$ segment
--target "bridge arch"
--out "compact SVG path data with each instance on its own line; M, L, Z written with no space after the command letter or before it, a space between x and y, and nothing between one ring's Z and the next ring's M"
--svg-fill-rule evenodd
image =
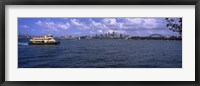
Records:
M159 34L153 34L148 37L165 37L163 35Z

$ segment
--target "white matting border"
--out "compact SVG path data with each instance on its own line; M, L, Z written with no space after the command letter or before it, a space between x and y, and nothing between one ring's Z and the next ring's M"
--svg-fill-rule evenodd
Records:
M195 81L195 5L89 5L60 5L56 6L56 5L52 6L48 5L6 5L6 10L5 14L6 16L5 20L6 26L5 24L6 36L6 55L5 59L6 59L5 63L6 69L5 71L6 75L6 81ZM17 52L17 17L183 17L183 31L182 36L183 34L182 47L182 58L183 68L123 68L43 68L19 68L18 70L17 64L18 66L17 59L18 61Z

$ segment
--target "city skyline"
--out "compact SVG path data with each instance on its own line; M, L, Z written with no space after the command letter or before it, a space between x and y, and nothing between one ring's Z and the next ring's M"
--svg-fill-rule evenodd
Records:
M97 34L113 33L114 32L121 34L126 34L132 36L148 36L152 34L160 34L164 36L177 36L181 35L177 32L173 32L172 30L169 30L167 26L166 27L167 22L165 18L18 18L18 33L23 34L36 35L34 36L40 35L51 34L57 36L69 35L80 36L85 36L85 35L89 36L93 36ZM179 18L174 18L175 20ZM174 22L177 23L179 22Z

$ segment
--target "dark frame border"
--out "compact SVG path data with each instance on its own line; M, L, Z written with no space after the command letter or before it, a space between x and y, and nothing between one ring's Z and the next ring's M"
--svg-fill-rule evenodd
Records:
M1 57L0 58L0 85L5 86L35 86L33 85L42 86L50 86L48 85L55 86L66 86L64 85L73 86L78 86L82 85L87 86L113 86L111 85L118 86L199 86L199 71L200 73L199 63L200 61L198 52L199 50L199 40L200 36L199 32L200 26L200 0L2 0L0 5L0 53ZM74 81L76 82L70 81L56 81L52 82L48 81L5 81L5 5L195 5L195 48L195 81L119 81L121 82L113 81Z

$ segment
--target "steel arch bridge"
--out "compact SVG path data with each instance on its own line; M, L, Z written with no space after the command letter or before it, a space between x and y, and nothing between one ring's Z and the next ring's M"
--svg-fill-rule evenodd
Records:
M159 34L153 34L148 37L165 37L163 35Z

